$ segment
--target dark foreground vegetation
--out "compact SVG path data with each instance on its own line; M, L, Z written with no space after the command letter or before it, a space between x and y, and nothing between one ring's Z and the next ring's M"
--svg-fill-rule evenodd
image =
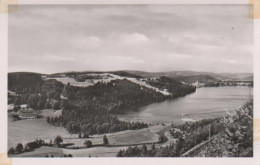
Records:
M149 150L144 144L142 147L130 147L126 150L120 150L117 155L119 157L178 157L184 156L189 157L252 157L253 155L253 103L251 100L238 110L237 110L235 115L231 116L226 116L221 118L213 119L208 119L199 121L192 123L191 122L171 128L170 132L173 137L178 140L174 143L165 147L157 148L153 144Z
M156 148L154 144L151 148L151 150L147 150L147 152L144 152L144 148L148 148L146 146L142 146L142 148L134 147L130 147L126 150L120 151L120 152L119 156L123 156L127 157L138 156L159 157L180 157L184 153L193 147L202 142L208 139L209 135L209 130L212 136L218 133L221 129L221 124L219 119L205 119L203 120L194 122L190 122L177 126L173 126L169 131L171 135L176 141L175 143L165 147L160 148Z
M221 123L222 122L224 127L217 137L213 138L209 145L207 145L203 147L197 152L196 152L191 156L220 157L222 156L227 157L252 157L253 155L253 101L250 101L238 110L236 111L236 115L232 116L227 116L223 118L222 117Z

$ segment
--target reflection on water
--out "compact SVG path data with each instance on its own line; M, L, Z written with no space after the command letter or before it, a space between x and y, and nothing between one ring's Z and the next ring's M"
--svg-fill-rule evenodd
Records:
M129 121L138 121L155 124L160 123L168 123L172 122L177 123L196 120L206 118L212 118L228 114L234 113L234 110L239 108L248 100L253 97L253 88L245 87L213 87L209 88L198 88L195 93L180 98L169 100L159 103L155 103L138 109L138 112L131 112L123 115L119 115L118 118L122 120Z

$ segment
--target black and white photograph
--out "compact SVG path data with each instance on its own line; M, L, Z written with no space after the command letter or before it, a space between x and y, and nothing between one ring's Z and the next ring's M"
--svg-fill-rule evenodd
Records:
M83 157L87 158L120 157L172 157L176 158L194 157L199 158L214 157L254 157L253 136L254 58L253 54L254 36L254 19L249 15L253 5L245 4L58 4L22 4L18 6L9 5L9 9L18 8L13 12L8 13L8 50L7 97L7 152L9 158L33 157L50 158L73 158Z

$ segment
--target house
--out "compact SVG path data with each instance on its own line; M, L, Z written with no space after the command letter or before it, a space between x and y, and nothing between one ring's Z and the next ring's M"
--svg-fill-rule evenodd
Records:
M150 81L156 81L160 80L156 77L150 77L150 79L149 77Z
M17 115L22 119L37 119L38 114L32 109L27 108L23 108L21 109L17 112Z
M15 107L14 104L8 104L8 111L13 111L14 107Z
M205 86L205 83L200 83L197 79L197 81L191 84L192 85L198 88L201 87Z
M140 81L146 82L148 80L145 78L140 78Z
M45 80L48 78L47 75L42 75L42 79Z
M19 106L23 109L28 108L28 105L26 104L22 104Z
M19 96L19 95L12 91L8 90L8 96L14 96L12 97L18 96Z

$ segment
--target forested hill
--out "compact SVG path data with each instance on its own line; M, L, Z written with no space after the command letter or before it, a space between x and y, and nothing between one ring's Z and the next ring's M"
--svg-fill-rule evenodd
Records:
M169 97L150 89L131 82L128 80L125 79L121 80L113 80L108 83L98 83L92 86L84 88L80 87L70 86L72 85L66 85L63 90L63 95L65 95L70 103L79 107L90 107L90 105L95 109L99 109L103 111L105 110L111 112L115 113L119 113L124 110L128 109L134 110L135 106L145 105L151 103L159 101L163 101Z
M12 73L8 73L8 90L14 91L18 93L25 93L36 92L40 92L40 89L44 82L42 78L42 75L37 73L21 72L16 72Z
M179 71L159 72L152 72L134 71L126 71L126 72L140 76L145 77L159 77L163 75L174 79L178 81L182 81L188 83L193 83L197 81L201 82L202 83L208 83L220 81L253 81L253 73L218 73L206 72L186 71Z
M194 87L180 83L167 77L162 77L156 80L142 79L142 77L120 71L121 72L115 72L105 75L102 73L82 73L72 72L53 75L46 75L34 73L8 73L8 90L20 95L16 97L10 97L8 101L9 103L22 104L26 104L35 109L53 108L56 109L62 108L61 101L61 97L65 97L70 104L77 107L83 107L90 104L95 105L103 110L115 113L121 113L125 110L133 110L140 106L168 99L186 95L197 90ZM93 83L88 86L77 86L77 84L88 84L89 81ZM70 84L67 80L74 80L76 85ZM52 78L62 76L62 78ZM66 80L66 84L63 80Z
M178 81L182 81L188 83L193 83L197 81L201 82L202 83L210 83L220 81L220 80L213 77L214 76L206 75L192 75L190 76L178 76L174 78L174 79Z

